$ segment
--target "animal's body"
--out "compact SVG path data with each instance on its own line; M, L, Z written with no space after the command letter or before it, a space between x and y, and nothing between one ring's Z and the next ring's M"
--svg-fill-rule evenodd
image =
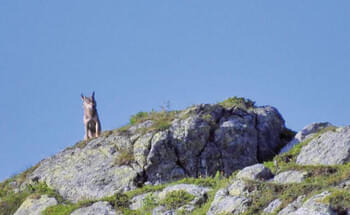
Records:
M84 140L87 140L94 137L98 137L100 135L101 131L101 126L96 107L95 95L94 91L91 97L87 97L82 94L81 93L81 97L83 101L84 115L83 120L85 129L85 133Z

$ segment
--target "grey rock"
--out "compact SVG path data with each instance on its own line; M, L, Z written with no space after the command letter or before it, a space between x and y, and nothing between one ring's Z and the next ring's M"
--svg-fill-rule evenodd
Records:
M313 123L305 127L295 135L294 139L292 140L286 145L281 149L280 153L284 153L289 151L291 149L296 145L304 141L309 138L312 138L314 134L315 134L324 129L328 127L332 127L333 126L331 123L327 122L323 122L319 123Z
M151 193L146 193L144 194L138 195L134 197L130 200L130 204L129 208L132 210L137 210L141 209L144 205L144 202L145 198L153 194Z
M283 184L292 183L300 183L304 180L307 175L307 172L303 172L292 170L290 171L285 171L280 173L274 177L271 181L277 183Z
M340 189L349 190L350 192L350 179L345 181L344 181L339 184L338 186Z
M324 204L322 201L326 197L331 194L330 193L326 191L322 193L314 196L312 197L308 200L298 209L290 214L293 215L336 215L337 213L332 210L329 205Z
M72 212L71 215L115 215L117 214L110 204L107 202L97 202L91 205L91 206L78 209Z
M42 195L39 199L34 199L30 197L25 200L21 205L19 209L16 211L14 215L42 215L42 213L47 207L52 206L57 204L57 202L55 198L50 198L46 195Z
M93 140L87 143L86 147L82 148L75 148L67 149L56 155L41 162L38 168L32 174L30 178L38 177L40 182L46 182L47 185L57 190L65 198L75 202L84 199L98 199L106 196L113 195L116 191L128 189L128 187L133 187L133 181L142 169L136 166L127 166L129 165L117 166L115 162L118 152L113 153L112 148L120 149L127 147L130 143L129 139L125 136L112 135L106 138L102 137Z
M302 147L301 151L296 160L297 164L306 165L329 165L342 164L346 163L350 161L350 126L338 128L337 127L336 131L328 131L317 137L313 139L306 145Z
M206 215L227 214L240 214L246 211L250 204L252 200L249 196L254 192L249 191L247 184L244 180L240 179L235 179L228 187L219 189L216 193L213 201Z
M273 213L281 206L282 202L280 199L276 199L272 201L263 211L265 214L269 214Z
M177 214L175 210L170 210L163 206L159 206L155 208L154 208L152 212L152 215L175 215Z
M269 179L273 177L273 175L270 170L271 169L266 168L263 164L257 164L250 166L246 167L238 172L236 176L236 178L242 179L253 180L265 180Z
M247 181L240 179L236 179L228 186L227 190L230 195L235 196L247 196L247 197L253 194L255 190L251 190L251 187Z
M64 198L75 202L85 199L99 199L103 197L112 195L116 192L130 190L146 182L150 184L157 184L179 179L185 177L214 176L218 170L228 176L234 171L256 163L260 160L265 160L271 155L277 153L279 148L285 144L280 135L285 128L284 121L276 109L268 106L254 108L247 110L236 108L224 108L219 105L210 105L206 104L191 107L179 113L171 123L169 128L161 131L147 130L154 123L150 120L131 126L127 131L114 133L87 141L86 146L69 148L55 155L40 162L38 168L28 176L25 184L31 183L31 178L36 178L40 182L45 182L50 187L57 190ZM122 162L115 162L123 156L126 161ZM125 152L131 153L125 157Z
M225 117L221 119L219 124L219 128L215 130L215 142L221 153L222 163L224 172L228 175L235 170L254 164L258 162L257 158L258 150L258 132L255 126L256 120L256 116L239 110L234 110L229 117Z
M237 215L242 213L246 211L248 207L251 202L252 201L248 198L240 196L232 196L228 195L220 196L216 195L212 203L210 208L207 213L207 215L211 215L222 214L228 213Z
M269 106L265 106L261 107L255 108L253 112L257 115L256 121L256 127L258 131L258 161L261 162L270 159L275 156L284 145L288 143L288 140L281 139L281 135L285 128L284 124L284 120L276 108Z
M303 195L301 196L299 196L296 200L289 204L277 214L280 215L287 215L291 214L296 211L299 207L301 207L305 198L305 196Z

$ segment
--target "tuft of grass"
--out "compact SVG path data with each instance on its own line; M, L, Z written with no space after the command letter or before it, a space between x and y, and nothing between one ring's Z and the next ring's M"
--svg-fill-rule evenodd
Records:
M139 195L150 192L154 192L162 190L166 187L166 184L160 184L158 185L146 185L140 188L126 192L126 194L130 199L138 195Z
M85 200L83 201L81 201L75 204L71 203L54 205L47 208L42 212L43 214L44 215L70 215L73 211L83 207L87 207L93 204L94 202L95 201Z
M133 125L137 124L150 120L153 122L152 126L145 128L140 129L143 133L151 131L160 131L165 130L171 126L171 123L174 119L178 111L169 111L163 110L159 112L153 110L150 112L140 112L130 117L130 125Z
M345 190L338 190L333 192L332 191L331 195L327 196L324 200L323 202L327 204L330 204L331 208L340 214L347 214L347 211L350 207L350 192Z
M218 104L225 108L229 108L236 107L246 110L250 109L255 107L255 102L249 99L241 97L239 97L233 96L235 97L231 97L219 103Z
M176 190L178 191L173 191L168 193L163 200L160 201L160 204L163 205L169 209L175 209L180 207L188 203L194 199L194 196L191 194L183 190Z
M143 112L141 111L137 113L136 114L131 116L130 120L130 124L132 125L143 122L149 119L149 117L150 113L146 112Z
M127 147L119 150L119 154L118 155L115 159L115 164L119 166L126 165L128 165L135 161L133 150L131 147Z

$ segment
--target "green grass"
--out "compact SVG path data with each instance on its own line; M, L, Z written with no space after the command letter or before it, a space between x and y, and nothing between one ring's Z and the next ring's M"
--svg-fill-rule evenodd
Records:
M259 190L256 194L252 196L253 202L249 208L245 215L256 214L260 214L265 207L272 201L278 197L283 203L281 207L282 208L293 201L298 197L305 194L306 198L307 199L316 194L326 191L331 191L332 195L328 197L326 201L336 210L341 211L345 208L349 208L350 200L349 191L338 191L335 187L341 182L350 178L350 163L344 165L328 166L300 166L299 170L307 171L309 175L307 179L301 183L285 184L279 184L256 181L249 181L250 186L249 190Z
M225 108L229 108L236 107L246 110L250 109L255 107L255 102L249 99L241 97L239 97L233 96L235 97L231 97L223 101L218 103L220 105Z
M276 173L290 169L296 169L300 166L296 164L297 155L298 156L301 151L302 147L303 147L312 141L313 139L318 138L324 133L328 131L332 131L334 132L336 128L334 127L328 127L316 133L311 137L296 145L289 151L285 153L278 155L274 157L273 161L264 162L264 165L269 168L270 168L273 173ZM277 166L275 164L276 162Z
M332 209L338 212L338 214L346 214L348 208L349 210L350 206L350 191L342 190L338 190L333 192L328 196L324 199L324 203L327 203L331 205Z
M60 204L48 207L43 211L43 215L70 215L73 211L83 207L87 207L93 204L94 202L95 201L86 200L85 201L81 201L77 203L73 204L73 203Z
M153 124L150 127L141 129L141 132L145 133L145 132L165 130L171 126L171 122L175 119L175 117L178 112L179 111L169 111L163 110L159 112L154 111L148 112L140 112L130 117L130 125L133 125L138 124L144 122L148 120L151 120Z
M195 197L191 194L183 190L176 190L178 191L173 191L166 194L165 198L160 201L160 204L165 206L166 208L171 209L175 209L180 207L188 203L194 199Z
M129 147L126 148L123 148L118 150L119 153L118 156L116 156L114 163L119 166L126 165L128 165L135 161L133 149Z
M15 212L25 200L25 199L29 197L36 198L40 197L40 195L47 195L50 197L54 197L59 203L64 202L63 198L54 190L50 188L44 183L39 183L32 185L28 185L23 191L16 193L12 191L13 192L8 192L6 196L2 197L0 203L0 215L10 215L15 213Z

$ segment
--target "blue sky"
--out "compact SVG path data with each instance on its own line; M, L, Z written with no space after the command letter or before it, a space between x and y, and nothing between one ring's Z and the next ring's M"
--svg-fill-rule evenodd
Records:
M95 89L103 130L116 128L127 123L130 116L139 111L155 109L169 101L172 109L180 109L197 103L215 103L231 96L244 96L256 101L258 105L268 104L277 107L286 121L288 127L297 130L312 122L329 121L337 125L350 125L350 22L350 1L297 0L293 1L231 1L180 0L172 1L114 1L63 0L59 1L35 0L31 1L5 0L0 2L0 90L2 94L0 101L0 143L0 180L22 171L44 158L54 154L75 143L83 138L82 108L80 93L90 94Z

